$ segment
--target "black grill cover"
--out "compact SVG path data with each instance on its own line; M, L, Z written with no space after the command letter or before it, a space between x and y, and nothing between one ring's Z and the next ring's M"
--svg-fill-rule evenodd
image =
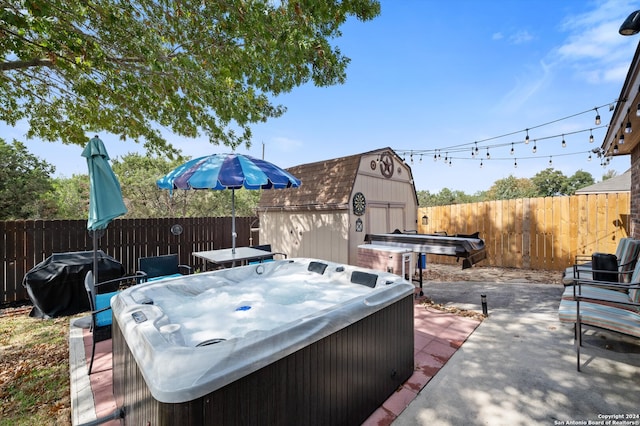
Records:
M23 283L34 306L29 316L40 318L50 318L71 315L89 310L89 303L86 291L84 287L84 278L87 272L93 268L93 251L85 251L81 252L56 253L34 267L24 276ZM122 264L98 249L97 253L99 282L121 277L125 274Z

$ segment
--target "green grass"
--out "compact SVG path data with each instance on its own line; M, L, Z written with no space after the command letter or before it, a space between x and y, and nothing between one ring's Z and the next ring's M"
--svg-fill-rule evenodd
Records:
M28 311L13 315L0 316L0 426L19 425L70 425L70 394L68 352L68 340L69 318L45 320L29 318Z

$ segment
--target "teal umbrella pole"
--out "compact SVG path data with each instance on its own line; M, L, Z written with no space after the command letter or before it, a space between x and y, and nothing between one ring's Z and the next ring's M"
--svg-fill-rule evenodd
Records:
M93 269L94 283L98 283L98 265L97 254L98 246L97 242L98 236L97 230L105 229L114 218L126 214L127 210L122 197L120 184L109 163L109 156L103 142L96 136L89 141L81 156L86 157L90 182L90 196L87 229L92 232L93 240Z

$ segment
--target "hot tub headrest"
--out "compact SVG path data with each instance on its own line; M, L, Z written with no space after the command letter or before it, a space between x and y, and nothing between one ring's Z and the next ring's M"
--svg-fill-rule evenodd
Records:
M324 272L328 265L324 263L321 262L311 261L308 266L308 271L317 273L321 275L325 273Z
M360 271L353 271L351 275L351 283L359 284L367 286L373 288L375 288L377 281L378 275Z

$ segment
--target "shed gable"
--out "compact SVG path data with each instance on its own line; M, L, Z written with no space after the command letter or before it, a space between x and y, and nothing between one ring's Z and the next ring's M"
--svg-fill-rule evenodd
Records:
M286 170L301 181L302 185L298 188L292 188L264 191L263 190L258 207L260 211L273 207L288 209L303 209L307 208L320 209L348 209L352 190L359 171L361 158L365 155L380 153L388 150L392 152L389 148L385 148L365 153L295 166Z

